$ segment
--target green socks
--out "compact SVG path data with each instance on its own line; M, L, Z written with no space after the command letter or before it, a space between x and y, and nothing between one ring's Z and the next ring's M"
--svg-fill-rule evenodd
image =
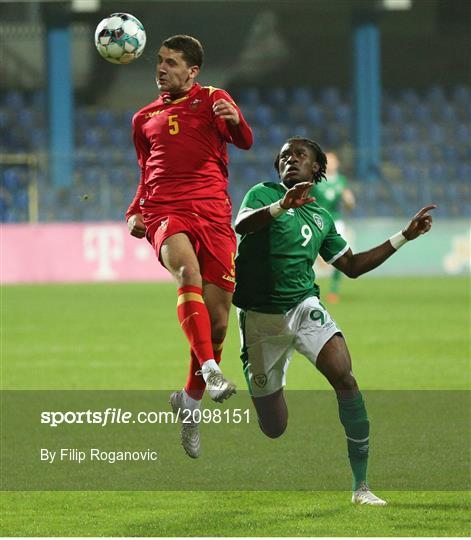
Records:
M341 422L344 427L347 439L348 453L353 475L353 490L357 490L362 482L366 483L367 475L367 468L369 444L369 423L365 405L361 393L358 393L354 398L345 398L337 396L339 407L339 415Z
M330 292L334 294L338 294L340 281L342 274L338 269L334 269L334 270L331 277L330 286Z

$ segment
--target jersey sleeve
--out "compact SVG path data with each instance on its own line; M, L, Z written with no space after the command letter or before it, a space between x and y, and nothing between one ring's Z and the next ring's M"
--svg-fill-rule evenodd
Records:
M330 219L330 227L326 236L323 241L319 253L327 264L332 264L339 258L348 251L350 247L346 240L337 232L333 219Z
M211 108L214 102L220 99L224 99L232 104L236 109L239 115L239 125L234 125L230 124L218 116L214 115L214 117L217 128L227 143L232 143L239 148L249 150L253 143L253 136L252 131L245 119L241 111L231 96L225 90L209 87L210 105L211 103Z
M240 208L239 213L245 210L250 210L262 208L273 203L279 200L279 196L271 190L262 184L258 184L252 187L246 194L241 204Z
M140 125L138 121L138 113L133 117L132 126L132 136L137 156L137 159L140 170L140 180L133 200L128 208L125 216L127 221L132 215L141 213L140 204L140 200L146 196L145 181L145 176L146 162L150 154L149 144L143 133Z

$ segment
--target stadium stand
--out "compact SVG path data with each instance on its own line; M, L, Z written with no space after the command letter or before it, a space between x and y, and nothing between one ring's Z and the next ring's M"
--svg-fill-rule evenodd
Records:
M255 88L247 88L236 97L254 131L255 143L252 152L241 152L230 147L231 168L230 189L236 210L247 188L260 180L276 180L273 161L280 145L288 136L299 135L317 139L325 149L336 151L340 157L344 172L350 180L358 202L352 217L393 216L408 216L423 204L433 200L440 205L440 215L444 217L463 217L471 215L471 123L471 87L460 86L449 89L433 87L422 93L409 88L395 93L385 92L383 97L382 162L377 181L365 181L354 176L354 148L352 144L352 114L351 99L336 88L325 88L317 91L304 87L294 89L274 88L263 94ZM21 162L21 158L9 160L12 156L39 155L39 163L46 163L47 133L43 93L9 92L0 97L0 151L1 155L0 218L2 222L21 222L29 219L30 184L33 172L38 186L39 221L83 221L122 220L124 212L135 191L138 175L130 133L130 123L133 111L116 111L78 106L76 111L75 154L75 175L71 187L57 189L50 185L45 165L32 172L30 164ZM87 204L79 204L86 196Z

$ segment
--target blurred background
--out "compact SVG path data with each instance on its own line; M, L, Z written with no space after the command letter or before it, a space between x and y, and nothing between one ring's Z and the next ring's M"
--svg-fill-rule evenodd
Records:
M230 188L235 212L248 188L261 180L276 180L272 161L284 139L295 134L316 139L324 149L338 153L341 169L355 195L357 204L348 216L353 238L378 218L405 219L430 202L440 205L434 216L441 224L444 245L436 271L464 272L469 255L469 218L471 207L471 58L470 54L471 4L470 0L419 0L159 1L74 0L76 1L0 2L1 73L0 78L0 213L2 224L36 224L121 222L138 183L138 172L129 128L133 113L157 97L154 79L156 53L162 40L178 32L194 35L204 43L206 57L199 82L224 88L234 96L254 131L255 143L250 152L230 148ZM132 13L142 21L147 32L147 45L143 56L131 65L111 65L100 57L94 47L94 28L103 17L119 11ZM11 229L3 225L4 239ZM445 255L455 262L443 264Z

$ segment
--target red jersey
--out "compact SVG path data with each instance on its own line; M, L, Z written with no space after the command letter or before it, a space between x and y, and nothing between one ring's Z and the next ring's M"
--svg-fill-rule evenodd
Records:
M232 211L228 190L228 162L227 143L234 143L238 148L249 149L253 141L252 133L242 114L228 93L223 90L194 84L186 95L172 101L168 93L162 93L157 100L138 111L132 119L133 138L141 171L140 181L135 197L126 214L126 219L137 213L142 213L144 217L171 211L194 212L212 221L230 223ZM215 101L222 98L230 102L238 110L240 122L236 127L215 115L212 108Z

